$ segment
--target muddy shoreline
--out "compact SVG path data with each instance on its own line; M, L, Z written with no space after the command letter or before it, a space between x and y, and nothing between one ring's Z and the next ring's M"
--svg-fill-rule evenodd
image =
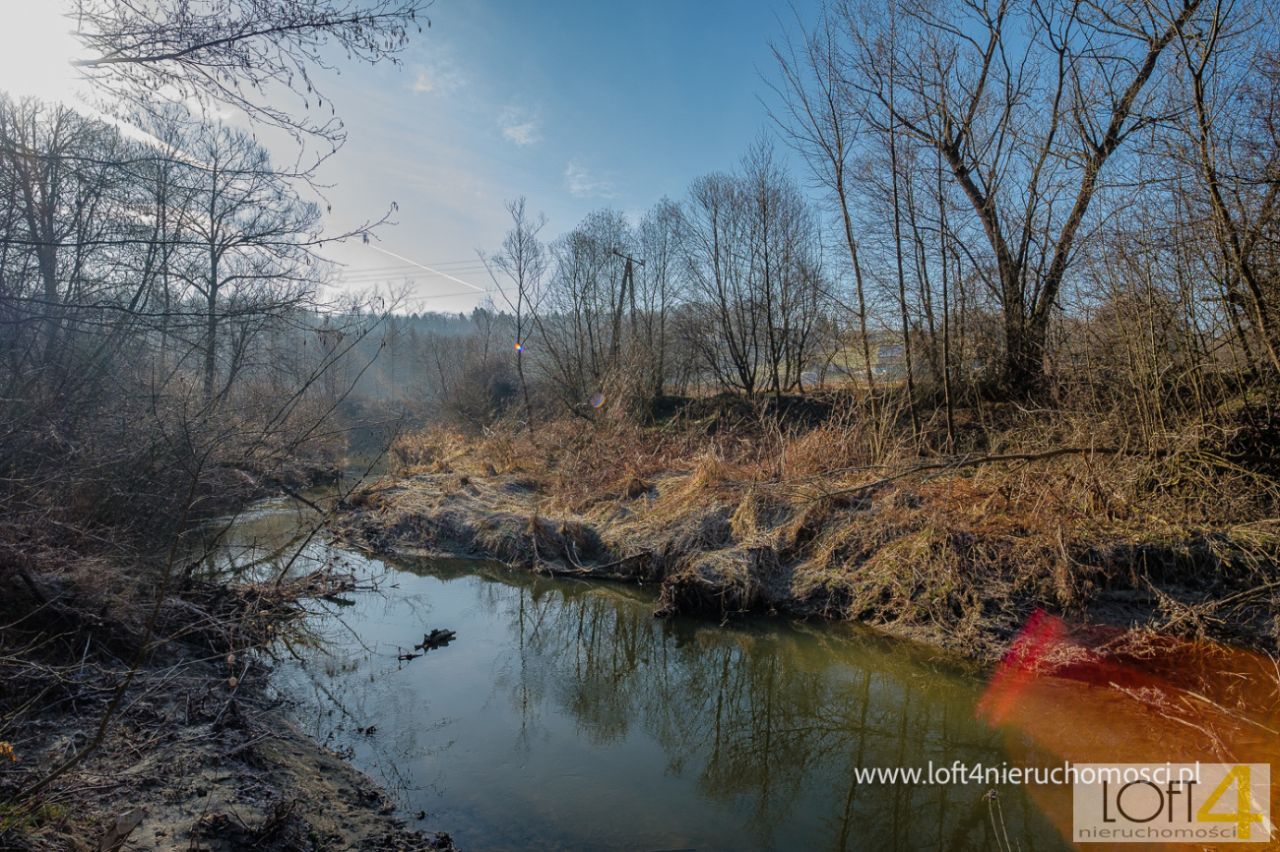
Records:
M289 720L286 705L271 687L273 671L268 642L232 642L239 651L226 652L227 628L278 632L292 620L307 617L301 606L307 597L351 586L345 578L311 576L275 600L237 586L200 585L167 599L161 618L165 634L182 634L184 639L165 642L137 669L99 747L37 795L0 808L0 850L130 849L265 850L453 850L449 835L428 831L429 816L400 814L384 790L345 759L309 737ZM59 671L47 707L4 734L14 753L0 768L0 804L90 744L125 669L87 662L73 678ZM113 624L86 647L85 660L117 658L102 636L129 635L129 625Z
M76 809L98 816L85 822L83 839L92 844L139 819L127 836L128 849L172 849L237 850L245 848L303 850L453 850L448 834L419 831L412 816L399 815L383 790L346 760L300 732L279 708L241 699L239 710L219 715L207 700L190 720L179 717L188 710L174 702L148 709L164 716L153 723L160 729L149 733L141 723L125 722L122 740L135 742L145 736L161 738L122 772L119 767L131 758L123 748L113 748L96 757L68 783L68 792L77 792Z

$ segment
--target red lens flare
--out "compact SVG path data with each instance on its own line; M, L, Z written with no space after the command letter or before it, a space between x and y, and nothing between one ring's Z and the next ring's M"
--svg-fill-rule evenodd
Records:
M1273 778L1280 778L1280 667L1273 658L1211 642L1069 622L1039 610L1027 622L996 669L975 711L978 718L1005 732L1010 765L1051 768L1065 764L1270 763ZM1072 813L1071 785L1031 785L1030 796L1067 839L1071 837ZM1271 814L1280 813L1279 784L1271 787ZM1150 844L1124 848L1188 848Z

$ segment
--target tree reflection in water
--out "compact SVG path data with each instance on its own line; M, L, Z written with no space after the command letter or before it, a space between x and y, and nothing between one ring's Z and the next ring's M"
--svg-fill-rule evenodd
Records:
M1004 848L1042 849L1065 846L1017 788L1000 788L998 803L988 799L986 785L923 786L855 784L855 767L998 764L1004 759L999 736L973 719L981 680L910 646L840 626L754 621L721 625L651 617L651 599L639 589L533 577L489 566L437 561L402 565L397 588L341 613L348 630L333 630L315 652L343 665L311 663L313 730L353 746L358 762L399 790L409 810L427 809L463 843L477 849L528 845L731 848L922 849ZM457 644L406 666L393 661L394 644L406 645L425 624L459 629ZM354 729L376 723L379 735L362 738Z

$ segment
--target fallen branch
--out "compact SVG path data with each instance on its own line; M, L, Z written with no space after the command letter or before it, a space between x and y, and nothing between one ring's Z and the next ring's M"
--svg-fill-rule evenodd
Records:
M964 456L943 461L921 464L861 485L824 492L813 499L865 493L919 473L944 470L952 471L1005 462L1035 462L1070 455L1144 456L1158 458L1163 458L1176 455L1175 451L1162 449L1143 451L1138 451L1114 447L1061 447L1039 452L995 454L980 456Z

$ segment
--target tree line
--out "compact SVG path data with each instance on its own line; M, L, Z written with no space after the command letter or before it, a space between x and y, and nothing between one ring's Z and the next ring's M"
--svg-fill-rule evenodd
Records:
M489 371L498 374L513 367L518 381L499 383L502 389L518 385L526 407L531 408L529 385L536 385L544 403L555 399L579 411L598 395L636 403L702 387L716 386L751 396L796 392L815 379L807 372L837 345L832 322L834 282L826 266L819 212L781 165L771 143L761 140L732 171L709 174L693 182L684 200L663 199L634 222L616 210L591 212L578 226L551 241L544 240L545 218L531 213L524 198L508 205L512 226L499 251L484 256L501 296L494 308L509 346L489 349ZM484 365L458 367L484 373ZM468 386L474 394L483 382Z
M639 402L700 387L756 396L799 392L832 380L904 401L917 431L923 406L945 411L947 441L953 440L955 409L987 399L1068 398L1099 407L1132 400L1143 423L1156 431L1180 410L1209 417L1222 397L1245 387L1274 388L1277 374L1278 237L1280 50L1274 16L1265 3L1139 0L1107 4L1070 0L896 0L888 4L830 0L815 21L797 23L790 38L774 45L772 135L798 153L803 172L792 176L769 140L755 143L735 169L695 179L682 199L661 201L636 221L602 210L552 241L523 199L511 205L512 230L490 260L515 354L494 350L490 370L516 373L499 384L533 395L580 412L595 396Z
M317 141L334 151L346 134L316 89L328 44L366 61L394 60L420 22L418 0L231 2L198 9L182 4L126 4L76 0L67 7L84 54L76 61L90 84L89 101L77 107L0 95L0 459L0 578L46 554L108 549L139 539L153 542L189 526L187 518L216 509L219 493L238 494L245 475L272 476L295 455L315 452L332 457L338 445L332 415L361 369L354 351L379 323L378 305L325 295L330 269L320 250L329 241L365 237L387 217L375 217L341 234L326 230L316 171L324 157L305 165L307 148ZM298 142L298 158L280 163L258 140L255 129L268 124ZM212 117L214 109L239 111L239 125Z

